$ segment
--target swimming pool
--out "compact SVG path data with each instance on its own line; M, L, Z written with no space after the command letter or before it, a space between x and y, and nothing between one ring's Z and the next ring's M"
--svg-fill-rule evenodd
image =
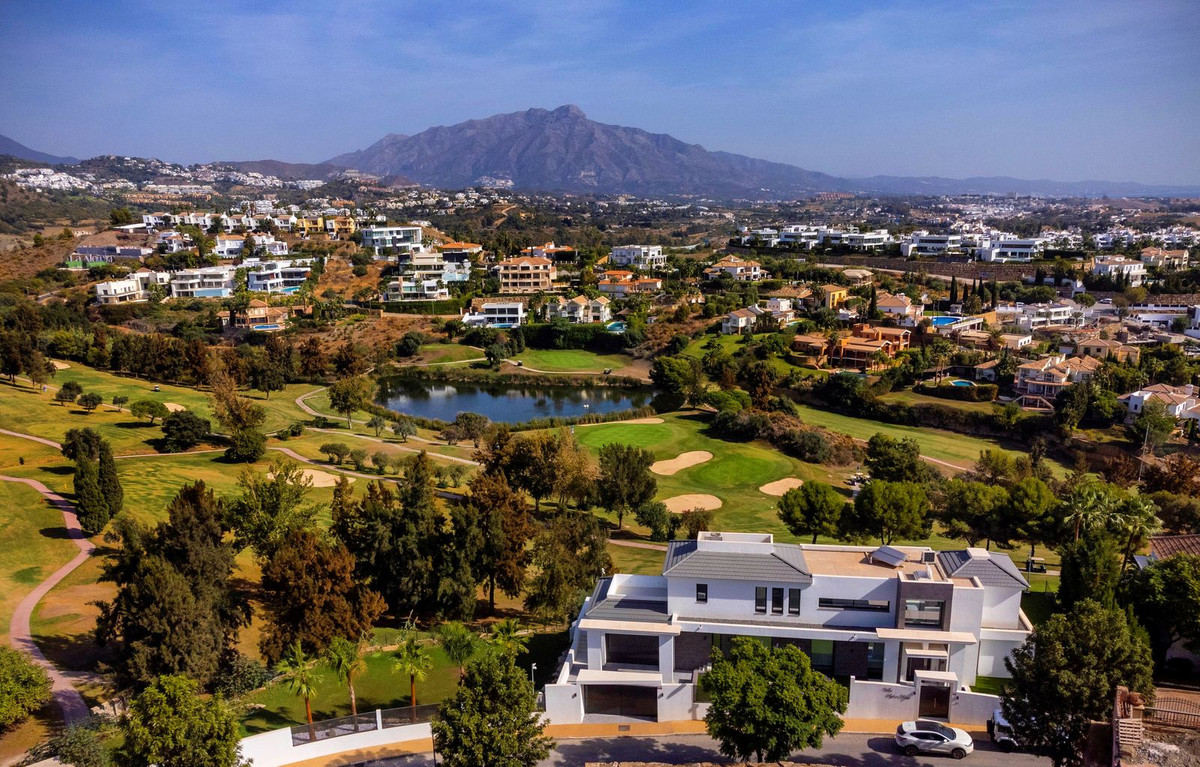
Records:
M976 385L973 382L964 380L954 380L950 382L952 386L965 387L971 387Z
M962 317L948 316L935 316L928 318L931 320L933 327L940 327L961 321Z
M259 331L271 331L280 329L281 326L278 324L258 324L252 326L252 330Z
M616 333L624 333L628 325L623 321L612 321L605 327L609 332Z

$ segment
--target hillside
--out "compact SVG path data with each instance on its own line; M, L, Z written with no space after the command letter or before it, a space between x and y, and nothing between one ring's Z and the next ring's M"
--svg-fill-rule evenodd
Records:
M348 167L327 163L313 164L303 163L292 163L276 160L258 160L256 161L221 161L217 164L230 166L244 172L254 172L277 177L284 180L324 180L334 178Z
M49 164L77 164L80 159L68 156L57 156L32 149L6 136L0 135L0 155L7 155L30 161Z

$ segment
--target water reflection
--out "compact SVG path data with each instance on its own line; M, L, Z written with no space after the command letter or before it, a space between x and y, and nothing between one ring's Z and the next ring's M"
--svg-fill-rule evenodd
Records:
M399 380L385 380L380 382L378 402L393 410L426 418L451 421L461 412L476 412L498 422L516 423L541 418L561 417L565 418L630 409L649 404L652 393L648 390L603 387L589 388L566 388L507 385L487 386L466 383L436 384Z

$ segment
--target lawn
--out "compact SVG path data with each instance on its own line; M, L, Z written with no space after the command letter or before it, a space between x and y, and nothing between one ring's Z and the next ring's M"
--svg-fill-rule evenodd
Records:
M996 440L923 427L897 425L873 420L849 416L804 405L797 405L797 413L805 422L848 435L857 439L867 440L876 433L882 433L897 439L910 437L918 441L923 455L950 463L965 469L971 468L978 458L980 452L990 449L1000 449L1013 456L1028 455L1025 451L1009 449ZM1055 461L1047 459L1052 471L1058 476L1064 476L1068 468Z
M39 493L21 483L0 482L0 561L5 564L0 570L0 640L7 639L10 619L17 604L38 584L59 567L70 561L78 552L76 545L66 537L61 513L47 504Z
M359 713L367 712L379 708L409 707L410 680L393 669L394 652L374 652L367 656L367 671L356 680L356 695ZM250 707L242 722L243 731L248 734L305 723L304 701L290 691L284 681L278 681L242 699ZM315 720L347 716L350 712L347 687L328 667L319 663L315 677L316 696L311 701ZM518 665L528 671L530 663L536 662L538 683L545 684L556 669L557 659L566 644L566 631L532 634L528 650L518 657ZM439 702L453 693L457 686L459 673L436 644L429 644L434 663L425 681L417 683L417 704L421 705Z
M899 403L909 405L941 405L961 410L988 413L993 412L998 406L990 402L967 402L917 393L909 390L888 393L880 397L881 401Z
M527 349L514 357L529 368L553 373L580 372L602 372L606 369L610 369L616 374L621 374L621 370L631 364L632 357L622 354L598 354L590 351L565 349L559 350Z
M778 479L796 477L807 481L818 480L842 487L851 467L829 467L802 462L759 442L732 442L714 438L705 434L706 418L696 413L665 414L663 424L631 424L618 422L577 428L576 435L581 444L597 452L603 444L614 442L637 445L650 451L658 459L669 459L690 451L708 451L714 456L711 460L682 470L672 476L657 476L659 500L687 493L709 493L721 499L722 507L714 512L714 524L717 529L772 532L784 540L793 540L777 518L775 510L778 499L759 491L760 486ZM627 516L626 526L633 524Z
M614 563L614 572L641 575L661 575L665 552L610 544L608 546L608 551Z
M470 360L482 359L486 356L481 348L456 344L436 344L427 344L420 347L420 363L425 364L441 364L459 362Z

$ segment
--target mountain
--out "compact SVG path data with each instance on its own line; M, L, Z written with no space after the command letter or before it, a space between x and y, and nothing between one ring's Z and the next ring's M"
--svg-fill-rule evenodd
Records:
M52 155L34 150L8 137L0 135L0 155L7 155L26 160L54 165L74 165L81 161L77 158Z
M257 161L221 161L216 164L231 166L243 172L255 172L276 177L285 180L325 180L336 177L344 171L349 166L326 163L315 164L301 163L292 163L275 160L259 160Z
M553 110L535 109L431 128L414 135L390 134L364 149L333 157L325 164L350 168L380 176L401 175L422 184L448 189L503 181L519 188L558 191L667 195L686 194L728 198L787 198L815 192L836 191L882 195L1005 194L1061 196L1200 196L1200 186L1152 186L1129 182L1062 182L995 177L961 179L883 176L850 179L730 153L709 151L667 135L591 121L577 106L564 106Z
M509 181L517 188L583 192L628 193L648 195L691 194L722 196L784 196L816 191L849 189L845 180L787 165L720 152L712 152L664 134L653 134L639 129L599 123L588 119L577 106L564 106L554 110L536 109L432 128L411 136L391 134L365 149L329 159L329 164L346 166L377 175L402 175L419 183L440 187L466 187L493 180Z

